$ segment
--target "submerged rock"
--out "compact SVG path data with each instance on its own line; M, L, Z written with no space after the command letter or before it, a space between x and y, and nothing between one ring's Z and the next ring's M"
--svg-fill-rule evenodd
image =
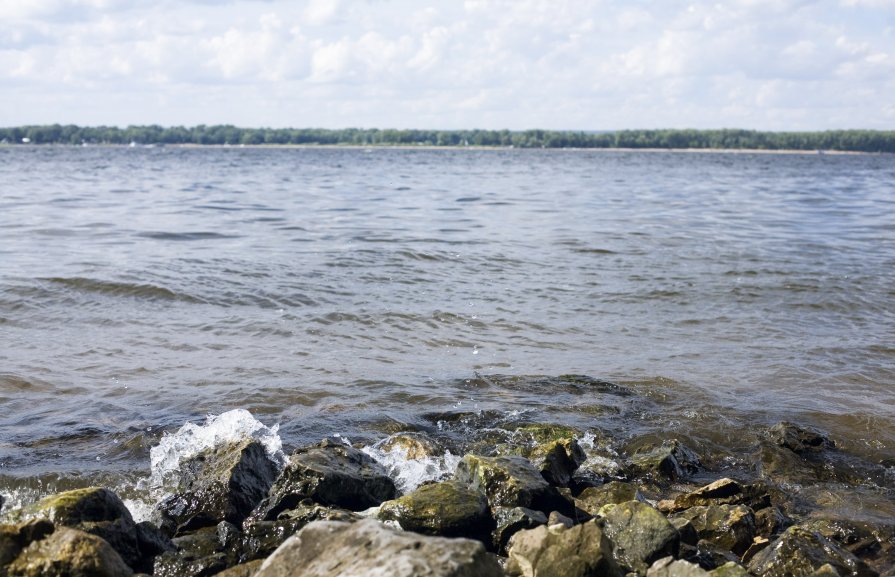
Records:
M804 429L792 423L786 422L781 422L769 429L766 434L767 438L776 445L787 449L797 454L817 452L835 447L835 443L825 436L817 432Z
M681 480L698 471L701 467L700 461L696 453L676 439L663 441L661 445L643 448L635 452L630 458L629 469L634 477L644 476L658 482Z
M506 566L506 573L511 576L533 577L546 576L578 577L617 576L623 575L613 563L612 546L596 520L591 521L569 528L561 524L550 526L541 526L534 529L519 531L510 539L508 560Z
M377 577L387 575L391 577L502 577L502 571L496 560L489 556L480 542L463 538L451 539L396 532L373 520L363 520L355 523L346 523L335 521L319 521L309 524L285 542L263 562L255 577L290 577L299 573L304 577Z
M102 538L69 527L60 527L43 539L34 541L19 554L6 568L7 577L130 577L134 573L114 549Z
M565 513L571 509L571 504L567 501L541 476L539 471L526 458L511 456L485 457L474 455L466 455L458 465L455 477L457 481L467 484L472 490L484 492L491 507L524 507L538 510L548 514L555 509Z
M267 493L277 475L278 467L269 457L264 446L256 440L246 440L218 446L202 452L182 463L180 481L176 493L158 505L154 518L158 520L158 525L170 535L181 534L194 529L215 525L223 521L239 525Z
M287 466L271 487L267 496L252 515L252 520L273 520L282 512L295 506L305 499L311 499L321 504L345 508L355 511L364 510L396 497L397 489L383 467L368 455L347 445L326 439L319 445L298 450L290 456Z
M752 573L766 577L801 577L810 575L828 564L842 577L875 577L877 573L851 553L819 534L799 526L793 526L788 529L771 545L756 554L748 564L748 568Z
M615 506L608 511L604 518L604 532L613 545L612 554L617 564L626 571L635 571L643 576L652 563L666 556L677 556L680 539L678 532L660 512L649 505L636 501L630 501Z
M413 492L382 504L379 513L379 519L398 522L403 529L423 534L450 537L464 537L476 539L490 544L490 535L494 525L484 493L470 489L465 485L455 481L445 481L421 486Z

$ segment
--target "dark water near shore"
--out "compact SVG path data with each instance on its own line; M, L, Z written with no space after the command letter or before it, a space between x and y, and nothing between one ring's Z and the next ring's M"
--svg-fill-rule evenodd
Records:
M235 408L246 408L266 424L278 423L286 447L336 433L373 440L398 424L420 424L435 412L520 411L536 419L608 427L621 436L668 430L736 450L744 432L784 419L823 429L847 448L878 462L895 455L895 157L556 151L295 149L153 149L0 147L0 489L46 473L101 478L146 473L149 449L166 430ZM608 407L581 391L512 384L475 375L557 375L576 372L625 384L652 405Z

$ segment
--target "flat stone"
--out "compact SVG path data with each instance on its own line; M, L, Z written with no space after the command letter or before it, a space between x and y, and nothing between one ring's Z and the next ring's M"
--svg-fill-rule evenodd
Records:
M330 521L313 522L291 537L263 562L255 577L291 577L299 574L304 577L501 577L503 573L497 561L487 553L481 542L462 538L452 539L399 532L388 528L376 521L367 519L353 523Z

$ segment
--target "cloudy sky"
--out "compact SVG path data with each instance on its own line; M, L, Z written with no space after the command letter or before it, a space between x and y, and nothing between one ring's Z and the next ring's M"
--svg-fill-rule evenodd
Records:
M55 123L196 125L229 123L241 126L554 129L693 128L739 127L771 130L895 128L895 0L439 0L0 0L0 126Z

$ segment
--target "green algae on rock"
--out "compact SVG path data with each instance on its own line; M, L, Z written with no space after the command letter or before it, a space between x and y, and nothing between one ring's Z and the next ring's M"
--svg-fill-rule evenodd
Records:
M513 577L537 577L542 576L585 577L609 576L614 577L624 575L614 563L612 552L613 546L596 520L592 520L567 529L564 525L543 526L517 532L510 540L506 573Z
M604 516L604 532L613 545L612 554L616 563L627 571L634 571L643 575L651 564L655 561L669 555L676 556L678 552L680 539L678 532L660 512L649 505L636 501L629 501L612 507Z
M465 455L458 465L456 473L457 481L468 484L473 490L482 491L487 495L490 506L525 507L548 513L554 510L568 511L572 506L541 475L539 471L526 458L513 456L484 457L475 455Z
M384 502L380 507L378 518L382 520L396 521L403 529L423 534L447 537L464 537L477 539L490 545L490 537L494 522L489 511L487 498L484 493L470 489L464 484L454 481L422 485L413 492L393 500Z
M107 542L101 538L78 530L65 527L60 527L44 538L33 542L20 553L6 568L7 577L130 577L134 572Z

